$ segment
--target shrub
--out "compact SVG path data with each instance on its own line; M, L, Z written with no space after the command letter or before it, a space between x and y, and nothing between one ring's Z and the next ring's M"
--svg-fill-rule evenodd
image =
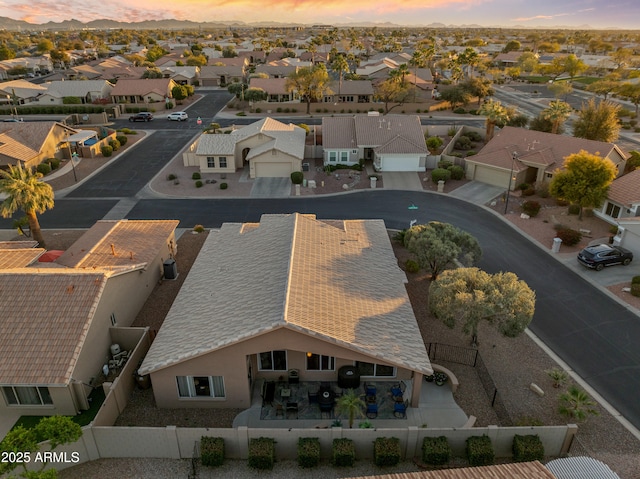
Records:
M221 183L220 184L220 189L224 190L228 188L228 184L225 182Z
M631 284L640 284L640 276L634 276L631 281Z
M263 470L272 469L275 461L275 441L271 438L260 437L251 439L249 444L248 459L248 466L255 469Z
M472 436L466 439L466 453L469 464L474 467L479 466L491 465L494 461L494 453L492 444L490 438L485 435L481 436Z
M172 181L177 179L178 178L176 174L171 173L166 176L167 181Z
M258 108L255 109L256 114L257 113L261 113L262 111L262 109L258 107Z
M277 113L281 113L282 112L282 108L281 107L277 107L276 110Z
M570 204L568 208L568 214L571 215L578 215L580 212L580 206L576 204Z
M201 174L198 172L193 172L192 177L193 180L197 180L201 179Z
M543 461L544 457L544 447L538 435L515 435L513 441L513 461L518 462Z
M320 461L320 443L318 438L299 438L297 451L298 465L303 468L309 468L316 467Z
M442 145L443 141L440 137L436 136L432 136L426 139L426 144L429 150L431 151L435 151L439 149Z
M431 176L432 180L435 184L436 183L441 180L446 181L450 179L451 175L451 171L441 168L437 168L433 170L432 169Z
M556 231L556 237L562 239L563 244L569 246L573 246L579 243L582 238L582 234L578 231L570 228L562 227Z
M342 467L349 466L353 466L355 462L355 445L352 440L344 438L333 439L332 450L332 463L336 466Z
M453 109L453 113L458 114L465 114L466 112L465 108L459 107L454 110Z
M57 158L49 158L47 161L51 168L51 170L55 170L59 167L60 163L60 160Z
M400 442L398 438L394 437L389 438L385 437L379 437L374 442L374 461L377 467L390 466L395 466L400 462L401 454Z
M199 233L203 233L205 230L204 226L200 224L196 224L193 229L194 232Z
M459 180L463 179L464 175L464 168L461 166L457 165L453 165L448 168L448 171L452 172L451 173L451 179L455 180Z
M467 150L471 148L472 144L471 140L468 136L462 135L456 140L455 147L456 149Z
M195 183L195 187L197 188L201 188L203 186L203 182L201 180L197 180Z
M119 141L117 139L113 139L109 141L109 145L112 147L113 151L118 151L121 145Z
M481 134L477 132L473 131L469 131L465 133L465 137L466 136L471 139L471 141L477 142L479 141L483 141L483 138Z
M540 182L542 183L536 185L536 190L539 197L544 198L548 198L549 196L549 183L547 182Z
M453 166L453 163L449 160L440 160L437 165L438 168L447 169L452 166Z
M112 156L113 150L112 146L108 145L102 145L101 148L101 152L104 157L108 157Z
M123 146L127 143L128 139L126 135L117 135L116 138L117 141Z
M535 194L536 192L535 188L534 187L530 187L522 191L522 196L531 196Z
M439 437L425 437L422 446L422 462L431 465L443 465L449 463L452 453L451 448L446 437L444 435Z
M407 259L405 263L405 270L410 273L417 273L420 269L418 264L415 260Z
M559 368L555 367L545 371L550 378L552 379L554 388L558 388L567 382L569 378L568 372Z
M518 190L523 191L529 188L530 188L531 185L527 183L521 183L514 189Z
M290 174L290 177L293 184L302 184L304 179L304 176L303 172L299 171L295 171Z
M224 439L220 437L207 437L203 436L200 441L201 457L202 465L206 466L217 467L223 465L225 453L224 444Z
M51 168L50 164L45 162L46 163L41 163L36 166L36 171L42 174L43 176L51 172Z
M523 212L531 217L536 217L539 212L541 208L541 206L539 202L535 201L526 201L522 204L522 208L521 206Z

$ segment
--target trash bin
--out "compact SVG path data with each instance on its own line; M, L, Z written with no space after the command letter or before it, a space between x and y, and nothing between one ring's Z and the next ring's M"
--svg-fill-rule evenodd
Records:
M134 374L135 379L138 386L142 389L148 389L151 385L150 376L148 375L139 375L137 369Z
M557 237L556 236L553 240L552 251L554 253L558 253L560 249L560 247L562 243L562 239Z
M176 279L178 274L177 271L177 267L176 263L174 259L171 258L164 261L164 278L167 279Z

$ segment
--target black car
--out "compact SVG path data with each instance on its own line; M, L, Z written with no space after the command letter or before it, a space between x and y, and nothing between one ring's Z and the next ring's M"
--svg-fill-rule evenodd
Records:
M580 251L577 258L580 263L589 268L599 271L606 266L621 264L626 266L633 260L633 252L619 246L615 246L606 244L600 244L587 247Z
M140 121L148 121L146 122L153 120L153 116L152 113L148 112L139 112L129 117L129 121L131 122Z

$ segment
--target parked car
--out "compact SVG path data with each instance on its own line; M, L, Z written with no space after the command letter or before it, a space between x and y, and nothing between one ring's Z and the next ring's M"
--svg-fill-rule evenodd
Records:
M619 246L615 246L606 244L600 244L587 247L580 251L577 258L580 263L589 268L599 271L606 266L621 264L626 266L633 260L633 252Z
M152 113L148 112L139 112L129 117L129 121L131 122L140 121L148 121L146 122L153 120L153 116Z
M168 120L175 121L186 121L188 118L188 114L185 112L179 111L181 112L174 112L170 113L167 117Z

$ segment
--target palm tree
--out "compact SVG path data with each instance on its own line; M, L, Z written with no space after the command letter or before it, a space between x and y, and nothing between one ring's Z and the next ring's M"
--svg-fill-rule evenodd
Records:
M563 415L578 420L582 420L586 419L587 415L599 415L598 411L595 408L596 402L592 400L586 392L575 386L571 386L568 391L560 396L560 401L559 412Z
M478 112L481 115L486 116L486 133L485 142L488 142L493 136L494 128L496 124L503 124L507 122L509 118L509 114L508 111L499 101L489 100L482 105Z
M542 117L552 123L552 129L550 133L557 134L562 123L567 120L573 111L571 106L565 102L560 100L554 100L549 103L548 107L541 112Z
M344 55L338 55L333 62L331 66L332 70L338 74L339 78L339 83L338 96L341 92L341 87L344 74L345 72L349 73L350 69L349 65Z
M348 415L349 421L349 428L352 428L356 416L361 417L365 417L363 410L366 406L365 402L360 397L352 388L347 393L342 395L337 401L337 408L338 412Z
M54 206L54 192L50 185L40 180L43 175L29 168L23 168L19 162L15 167L10 165L8 171L0 170L0 192L7 196L0 205L0 215L4 218L9 218L19 209L23 210L26 215L33 238L38 242L40 247L46 247L37 216Z

